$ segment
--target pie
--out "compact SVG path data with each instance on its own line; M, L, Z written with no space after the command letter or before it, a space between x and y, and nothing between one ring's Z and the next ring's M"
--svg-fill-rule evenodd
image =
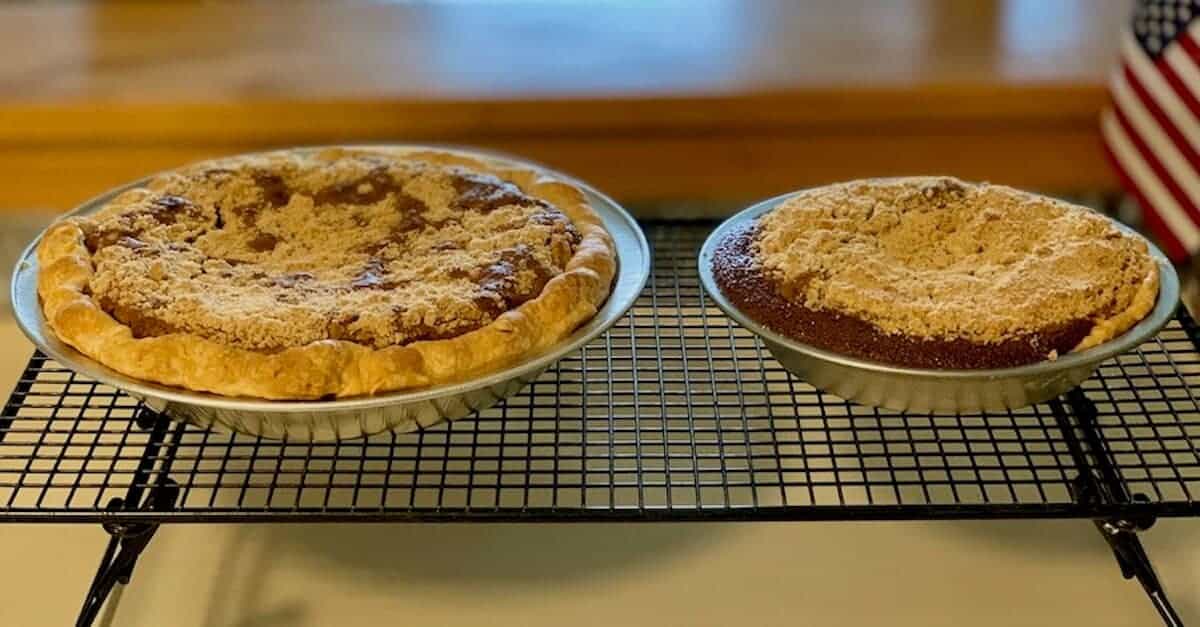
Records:
M738 227L716 246L712 270L722 294L747 316L778 333L821 349L868 360L916 368L969 369L1011 367L1037 362L1098 345L1125 332L1152 311L1158 296L1158 268L1143 239L1123 233L1108 220L1083 207L997 185L972 184L941 176L854 181L801 192L767 213Z
M164 174L115 197L94 214L64 219L49 228L38 246L38 288L47 324L62 341L109 367L130 377L222 395L278 399L312 399L359 396L462 380L505 367L547 349L594 316L609 293L617 265L613 241L580 188L538 170L452 152L392 148L285 150L209 161Z

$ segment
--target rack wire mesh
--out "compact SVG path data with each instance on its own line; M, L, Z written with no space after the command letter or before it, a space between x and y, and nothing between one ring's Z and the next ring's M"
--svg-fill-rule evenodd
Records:
M35 354L0 417L0 520L50 521L125 520L219 521L314 520L866 519L953 517L1097 517L1121 514L1194 515L1200 512L1200 407L1191 388L1200 380L1199 333L1186 313L1141 349L1105 363L1074 402L1058 402L997 414L907 415L858 406L816 390L783 370L757 341L707 302L696 277L696 252L710 225L657 222L646 226L656 257L651 281L628 316L580 353L566 358L519 394L479 415L410 434L389 434L333 444L289 443L207 430L171 422L141 407L136 400ZM1106 467L1134 500L1089 502L1073 497L1079 476L1093 465ZM178 488L177 500L167 512L113 504L164 483ZM1095 410L1094 428L1079 425L1080 411Z

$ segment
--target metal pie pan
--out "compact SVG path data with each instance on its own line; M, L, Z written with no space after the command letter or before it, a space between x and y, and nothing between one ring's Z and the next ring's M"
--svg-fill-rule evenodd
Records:
M120 389L144 401L151 408L204 427L217 426L252 435L291 441L330 441L360 437L388 431L409 432L486 409L521 389L561 358L577 350L612 326L633 304L649 276L651 258L648 243L634 219L614 201L586 184L536 164L493 153L440 146L391 145L387 148L447 150L515 166L535 168L576 185L583 190L616 243L618 270L609 297L594 317L553 348L507 369L462 382L370 396L323 401L279 401L221 396L162 385L125 376L84 355L59 340L47 326L37 295L38 267L35 250L40 237L30 244L18 260L11 285L12 304L18 325L41 351L64 366L85 376ZM151 176L94 198L66 215L91 214L122 191L145 184Z
M767 212L801 192L794 192L761 202L729 218L710 234L700 252L698 266L702 284L716 305L735 321L758 336L771 353L786 369L820 389L868 406L918 413L966 413L1010 410L1052 399L1079 385L1089 377L1103 361L1133 349L1156 335L1173 316L1179 301L1179 280L1172 265L1158 248L1147 241L1150 253L1158 265L1160 273L1160 289L1154 309L1140 322L1122 335L1092 348L1024 366L998 369L962 370L908 368L849 356L821 349L774 332L743 313L724 296L713 277L712 266L715 248L734 228ZM1113 220L1115 226L1131 236L1142 237L1125 226Z

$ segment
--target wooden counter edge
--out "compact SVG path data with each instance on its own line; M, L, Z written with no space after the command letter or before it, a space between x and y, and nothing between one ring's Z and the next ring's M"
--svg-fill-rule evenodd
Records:
M1107 98L1103 85L1032 85L1022 86L956 85L947 86L847 88L705 96L434 102L406 99L375 101L267 101L148 104L120 103L0 104L0 166L19 184L0 191L0 210L32 206L63 210L109 187L155 171L203 158L277 146L346 142L407 141L475 145L525 156L581 177L624 201L682 198L754 198L809 185L862 176L943 173L1047 190L1116 189L1099 145L1098 116Z
M1092 84L971 85L971 84L879 87L844 86L810 90L664 97L655 96L433 101L410 98L355 100L260 99L243 101L180 103L73 102L49 103L0 103L0 143L73 143L105 140L132 143L183 141L202 143L259 142L394 137L526 136L625 132L668 134L701 130L716 132L783 132L794 129L848 132L859 126L899 128L932 124L1062 124L1094 121L1106 98L1104 87Z

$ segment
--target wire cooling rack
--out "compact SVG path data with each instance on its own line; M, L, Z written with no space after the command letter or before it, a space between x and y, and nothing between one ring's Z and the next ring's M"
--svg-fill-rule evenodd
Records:
M815 389L784 371L751 334L732 323L705 299L696 276L696 250L710 226L682 223L647 225L656 258L651 281L630 314L606 335L561 362L520 393L483 414L409 434L390 434L334 444L289 443L210 431L168 421L116 390L86 379L35 354L0 417L0 521L199 521L471 519L849 519L1186 515L1200 513L1200 409L1191 388L1200 378L1197 328L1186 314L1138 350L1108 362L1076 394L1052 403L1004 413L946 416L906 415L853 405ZM156 489L170 491L166 498L140 498Z

